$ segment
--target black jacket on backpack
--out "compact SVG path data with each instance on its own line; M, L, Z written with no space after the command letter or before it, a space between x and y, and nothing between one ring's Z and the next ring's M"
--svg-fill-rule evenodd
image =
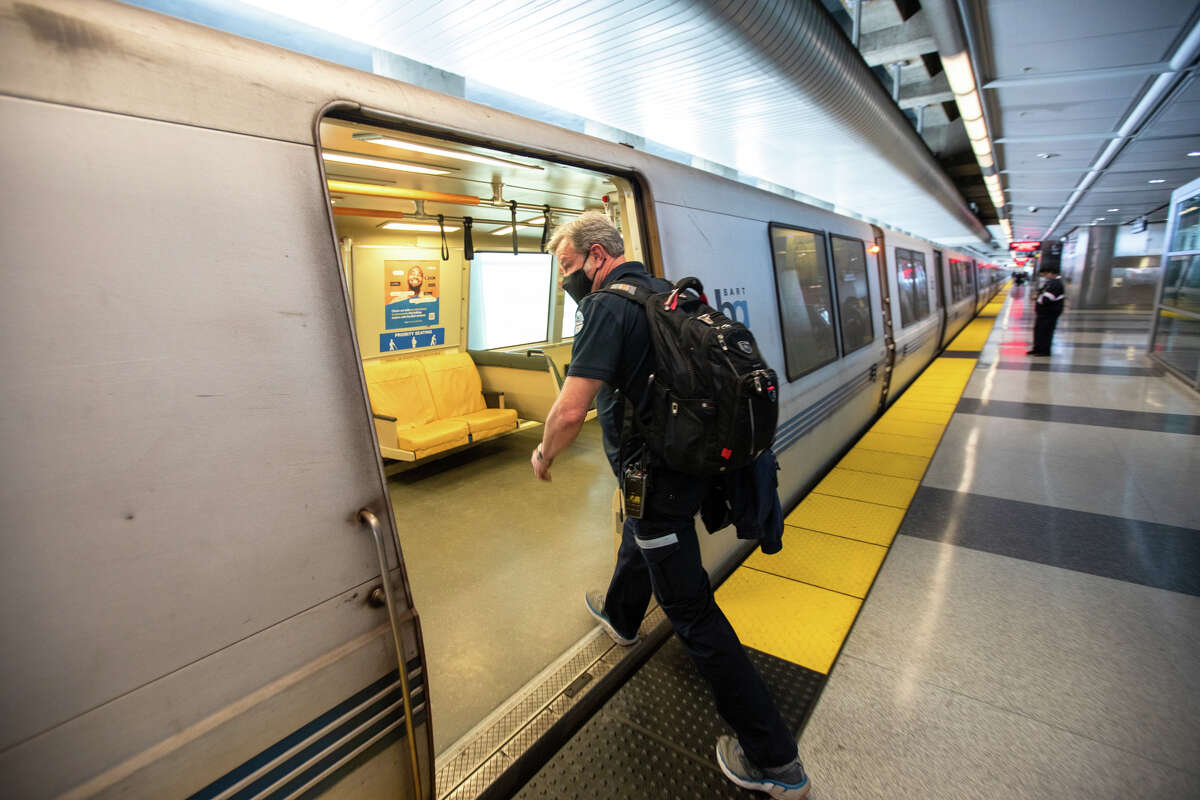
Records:
M773 554L781 551L784 522L782 510L778 495L778 462L772 450L768 449L751 465L719 476L701 507L701 518L709 533L713 533L731 524L735 525L739 539L758 540L763 554Z

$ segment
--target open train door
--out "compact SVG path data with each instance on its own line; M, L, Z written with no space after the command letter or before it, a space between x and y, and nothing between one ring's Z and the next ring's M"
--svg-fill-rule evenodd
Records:
M3 214L0 367L6 383L0 438L2 468L0 610L5 651L0 673L0 772L7 797L311 797L432 797L432 753L420 628L408 589L376 445L316 152L311 145L214 129L197 105L192 121L162 120L105 110L107 98L120 98L123 52L155 37L115 26L100 36L104 54L74 61L15 24L3 32L1 49L38 67L0 70L0 166L7 185L24 187ZM39 86L88 86L91 107L39 97Z

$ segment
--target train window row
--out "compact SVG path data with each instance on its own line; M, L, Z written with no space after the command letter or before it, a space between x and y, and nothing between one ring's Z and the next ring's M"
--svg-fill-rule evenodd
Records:
M793 381L835 360L868 344L874 339L865 247L861 240L835 234L827 236L825 232L771 223L769 227L787 378ZM832 250L832 273L827 255Z

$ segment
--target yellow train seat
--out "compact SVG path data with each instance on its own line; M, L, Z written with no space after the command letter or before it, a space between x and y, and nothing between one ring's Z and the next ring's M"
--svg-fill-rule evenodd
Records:
M478 441L516 430L518 426L518 417L515 409L487 407L483 396L480 376L474 362L465 351L432 355L420 359L424 367L439 418L461 420L467 424L473 441Z
M364 372L381 447L411 452L414 461L471 442L470 430L465 419L440 419L425 370L419 359L375 360L364 363Z

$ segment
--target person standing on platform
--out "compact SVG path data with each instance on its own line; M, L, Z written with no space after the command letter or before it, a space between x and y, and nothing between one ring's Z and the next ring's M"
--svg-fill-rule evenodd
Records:
M634 644L652 592L714 693L719 713L737 733L737 738L722 736L717 743L717 760L725 775L740 786L764 792L780 800L799 800L807 795L810 783L798 756L796 741L731 626L716 603L700 554L694 518L713 480L686 475L651 461L646 476L641 519L626 514L617 561L607 592L590 591L585 594L586 609L614 641L626 647ZM557 257L564 290L577 302L575 334L567 377L545 423L543 439L530 457L535 477L548 482L553 459L574 441L595 398L609 461L619 480L624 467L634 461L635 442L621 443L625 404L638 408L654 365L648 325L642 305L599 290L619 280L665 292L671 284L649 274L641 263L625 260L622 235L603 213L589 212L557 228L546 249Z
M1041 356L1050 356L1052 339L1058 318L1062 313L1065 302L1065 288L1057 271L1047 266L1039 271L1044 280L1039 287L1035 299L1035 319L1033 345L1026 355Z

